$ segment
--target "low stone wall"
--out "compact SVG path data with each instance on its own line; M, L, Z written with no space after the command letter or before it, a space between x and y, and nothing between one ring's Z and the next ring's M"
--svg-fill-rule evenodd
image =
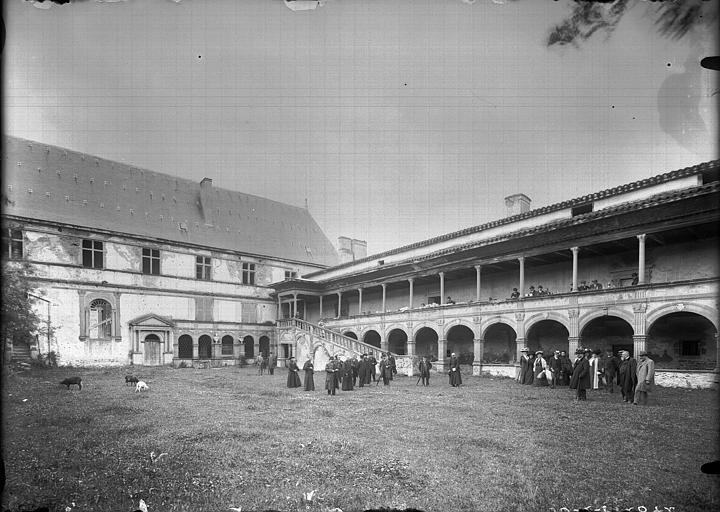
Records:
M518 369L515 365L509 364L484 364L481 366L473 366L473 375L480 376L506 377L514 379L516 376Z
M655 375L655 381L658 386L669 387L674 387L694 389L716 389L720 388L720 373L708 371L670 370L656 370Z

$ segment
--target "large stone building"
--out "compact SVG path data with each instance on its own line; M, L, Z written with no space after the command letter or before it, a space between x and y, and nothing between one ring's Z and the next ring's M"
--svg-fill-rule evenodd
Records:
M365 242L341 237L337 253L306 210L236 192L214 188L210 179L195 183L21 139L5 139L3 209L6 256L30 262L45 301L57 334L48 344L67 363L230 364L276 347L280 356L314 357L318 366L332 354L387 350L396 353L400 370L411 374L413 357L430 355L441 370L451 350L476 372L513 376L521 347L573 350L578 346L606 349L648 350L657 363L659 382L692 387L714 385L718 376L718 194L720 161L711 162L532 210L530 197L520 194L506 198L508 215L502 219L367 257ZM550 294L531 294L541 286ZM36 348L47 350L42 338ZM515 287L521 297L510 298Z

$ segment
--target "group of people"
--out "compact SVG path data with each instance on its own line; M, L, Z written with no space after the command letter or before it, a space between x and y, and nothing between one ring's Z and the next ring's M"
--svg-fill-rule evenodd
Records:
M649 392L654 391L654 362L643 349L639 354L639 362L632 358L627 350L620 350L617 357L609 348L604 356L600 349L577 348L575 361L571 361L566 351L554 351L552 357L546 359L541 349L530 355L528 348L523 348L521 352L520 369L516 380L521 384L540 386L567 386L576 391L576 400L580 401L587 400L587 390L604 388L608 393L614 393L616 386L619 387L624 403L647 404Z
M356 387L361 388L374 382L378 385L382 381L385 386L389 385L397 373L395 357L389 352L381 355L379 363L372 353L363 353L360 358L353 357L342 359L338 356L331 356L324 369L325 377L325 383L324 387L328 395L335 395L338 390L351 391ZM309 356L302 368L304 372L304 382L301 382L299 373L301 369L298 365L295 358L291 357L288 364L287 388L293 388L304 387L305 391L315 391L314 375L315 371L313 359ZM449 368L448 372L450 386L459 387L462 383L459 358L452 352L449 362ZM418 385L422 381L422 386L429 386L432 364L427 356L422 356L418 366Z
M528 293L525 294L524 297L531 297L544 296L551 295L551 292L540 284L536 289L534 285L531 285L528 290ZM510 295L510 299L519 299L521 295L517 288L513 288Z
M274 375L274 370L277 365L277 357L272 351L266 359L261 352L255 360L255 364L258 368L258 375L262 375L267 370L270 375Z

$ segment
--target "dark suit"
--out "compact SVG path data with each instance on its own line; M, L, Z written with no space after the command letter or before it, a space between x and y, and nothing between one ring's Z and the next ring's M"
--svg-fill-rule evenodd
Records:
M620 361L618 376L618 384L621 389L622 395L625 402L633 401L634 397L634 391L637 384L637 366L636 361L632 358L628 358L628 359Z
M575 360L573 372L570 382L570 389L577 389L576 398L578 400L587 400L586 390L590 388L591 386L590 365L588 359L584 357Z

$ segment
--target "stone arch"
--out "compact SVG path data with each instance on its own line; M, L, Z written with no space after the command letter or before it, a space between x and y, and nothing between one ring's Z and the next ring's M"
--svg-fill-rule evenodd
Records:
M538 350L543 350L545 357L549 357L555 350L568 352L569 348L569 328L561 322L553 318L544 319L533 322L526 330L526 345L532 353Z
M487 324L483 330L483 363L491 363L506 364L515 361L516 349L516 342L517 334L515 330L509 322L498 319Z
M222 337L221 342L221 354L224 356L233 356L234 339L232 335L227 334Z
M609 315L600 314L585 323L579 331L579 342L581 347L604 351L611 350L616 353L620 350L628 350L632 355L634 352L634 331L632 323L625 318L614 315Z
M705 316L695 312L674 308L666 314L655 319L649 326L647 331L646 348L649 357L654 360L656 368L670 368L688 370L714 370L717 366L717 339L718 331L714 324Z
M431 361L437 360L438 350L438 342L439 336L437 331L433 326L425 325L416 329L414 333L415 349L415 354L419 356L428 356Z
M481 326L480 330L482 339L485 339L488 329L497 324L503 324L511 328L514 333L518 333L515 327L516 323L515 320L508 317L500 316L496 316L486 320Z
M394 330L401 330L406 333L406 335L409 339L410 335L408 333L404 324L393 324L391 325L386 327L384 334L385 339L387 340L388 338L389 333Z
M461 364L472 364L474 360L474 341L476 334L474 329L470 327L464 322L459 322L446 329L447 350L446 357L453 353L457 355Z
M676 312L687 312L694 313L705 318L714 326L716 330L720 330L718 322L719 313L716 309L700 304L683 302L678 304L667 304L646 313L646 324L648 328L660 318L669 314Z
M243 337L244 357L247 358L251 358L255 357L254 350L254 339L252 335L247 335Z
M450 330L457 326L463 326L468 328L472 333L474 339L478 338L478 325L470 321L461 319L456 319L446 324L443 330L443 335L444 339L448 339L448 334Z
M193 339L190 335L186 334L182 334L178 339L178 359L193 359Z
M330 354L327 348L324 344L318 343L313 348L312 356L314 368L316 372L324 372L326 366L330 359Z
M394 328L396 329L389 330L387 338L388 351L399 355L403 355L407 353L407 347L408 337L407 333L404 329L398 328Z
M359 339L357 334L352 330L344 330L342 333L344 336L349 337L353 339L358 340Z
M631 327L634 325L634 312L625 310L618 308L609 308L607 309L601 309L589 312L581 316L578 323L578 334L580 334L591 321L604 316L610 316L619 318L626 321Z
M561 324L567 329L568 333L570 332L570 321L568 316L554 311L550 311L533 315L527 318L524 324L524 328L526 335L534 325L544 320L553 320Z
M373 329L369 329L364 332L363 337L363 342L381 349L381 338L380 334L377 330Z
M270 340L268 336L264 335L262 335L259 339L259 350L261 354L265 357L269 357L270 353Z
M206 334L204 334L199 337L198 342L198 355L199 359L212 359L212 337Z

